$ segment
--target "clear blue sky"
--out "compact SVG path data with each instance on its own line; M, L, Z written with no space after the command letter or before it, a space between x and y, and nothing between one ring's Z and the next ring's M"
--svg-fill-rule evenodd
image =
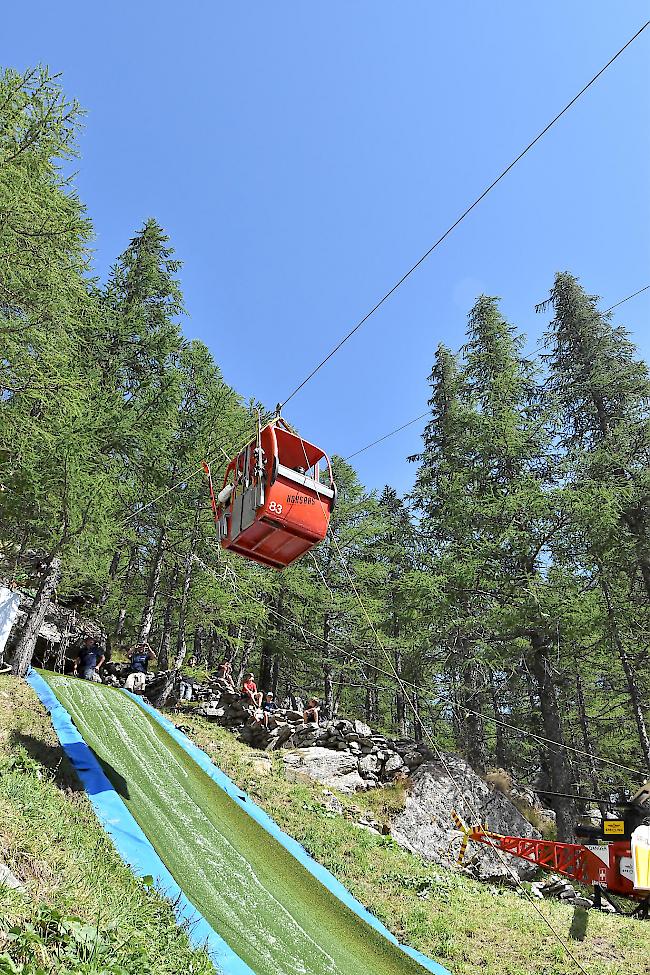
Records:
M40 61L63 73L66 88L88 110L77 183L96 228L96 269L101 276L150 214L165 227L184 265L181 277L189 316L184 332L208 343L230 384L274 407L464 208L647 18L645 1L570 0L437 3L432 0L332 0L168 2L33 2L3 9L0 62L20 69ZM292 402L286 413L307 437L344 456L425 409L426 379L438 340L456 348L462 341L466 313L478 292L502 296L502 309L535 343L548 319L534 314L533 304L546 296L556 270L569 269L608 305L650 282L650 126L650 28L412 278ZM368 486L408 489L414 472L404 457L419 448L419 424L358 458L359 473ZM646 358L650 357L649 291L618 310Z

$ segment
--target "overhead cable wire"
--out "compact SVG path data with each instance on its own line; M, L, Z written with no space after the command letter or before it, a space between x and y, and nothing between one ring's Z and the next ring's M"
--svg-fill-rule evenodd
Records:
M294 388L281 404L282 409L300 391L343 346L379 309L388 299L427 259L452 232L543 137L569 110L581 97L607 70L640 35L650 24L648 20L635 33L532 140L506 168L502 171L444 232L434 243L399 279L364 316L315 367L299 385Z
M378 646L384 655L395 679L400 686L401 691L424 735L428 740L458 794L466 805L471 807L477 821L481 821L480 809L468 792L459 786L456 780L456 776L429 730L422 720L417 702L406 690L406 685L394 664L388 650L385 646L359 592L351 572L334 534L330 531L330 535L343 565L350 584L361 609L375 637ZM588 972L573 952L567 942L557 930L551 921L543 912L523 884L520 877L503 852L497 845L489 844L489 848L494 852L507 873L511 875L517 885L543 922L583 975L588 975Z
M395 435L418 421L430 415L429 411L425 411L425 412L410 420L381 437L361 448L343 458L346 462L347 461Z
M424 418L430 416L430 411L425 411L398 427L361 448L346 456L342 459L348 461L398 433ZM607 314L611 311L630 300L643 293L650 290L650 285L647 285L622 299L611 306L604 310L603 314Z
M396 675L374 662L329 640L325 641L322 636L306 628L302 623L283 614L243 588L235 573L231 572L229 576L235 597L243 606L245 598L256 602L276 618L298 630L304 638L311 637L319 643L326 643L337 653L394 680ZM593 754L587 751L527 730L484 713L454 702L462 710L480 717L489 722L500 725L521 735L549 745L581 755L605 765L640 776L647 775L643 771ZM219 581L223 581L214 568L195 556L194 560L206 571ZM402 679L405 686L418 691L427 690L422 684L418 685L410 681ZM447 705L453 703L448 700L442 700Z
M135 518L150 507L156 504L165 497L204 471L203 464L197 468L186 472L183 477L156 497L152 499L135 511L130 514L122 523L122 527ZM237 453L244 445L249 444L253 431L238 448L230 447L228 451L224 451L228 441L224 441L215 448L215 450L222 450L229 459L233 452ZM274 411L268 414L264 422L269 419L275 416ZM209 464L215 463L215 458ZM240 441L239 435L237 440Z
M650 284L645 286L632 294L622 299L611 306L605 310L605 314L606 314L616 308L642 293L650 289Z

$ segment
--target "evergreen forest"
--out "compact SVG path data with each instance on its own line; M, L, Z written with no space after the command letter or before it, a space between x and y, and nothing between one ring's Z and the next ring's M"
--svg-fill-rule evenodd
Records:
M380 491L366 490L351 463L333 456L338 496L327 541L281 574L219 551L201 462L210 460L217 485L229 457L255 436L259 413L272 417L273 404L258 403L252 390L230 389L207 346L184 338L179 256L154 216L135 229L104 282L92 270L93 227L71 176L83 111L54 76L42 67L0 75L0 574L35 592L32 614L13 657L15 673L26 672L49 600L75 605L100 624L112 647L150 641L161 668L178 674L191 655L207 670L228 656L236 677L251 668L261 687L289 697L318 696L325 714L357 717L395 736L432 737L439 748L464 754L479 774L495 768L554 793L559 838L571 836L577 809L571 795L612 796L650 774L650 735L646 710L650 687L650 377L627 333L569 271L558 272L539 311L551 320L536 354L527 354L525 336L501 313L498 298L480 295L468 313L465 345L456 351L441 344L430 350L429 410L419 453L409 458L415 477L412 492L403 498L388 484Z

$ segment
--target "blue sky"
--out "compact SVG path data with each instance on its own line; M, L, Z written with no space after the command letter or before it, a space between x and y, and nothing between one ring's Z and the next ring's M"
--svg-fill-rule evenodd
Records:
M150 2L100 4L34 1L3 10L0 63L20 68L42 61L63 74L65 87L88 111L76 184L96 227L96 269L102 277L148 215L158 218L184 263L181 279L188 311L184 332L208 343L230 384L272 406L286 395L564 104L647 18L645 2L608 3L603 0L442 4L429 0L329 0L325 2ZM467 312L478 292L500 296L505 314L528 335L533 348L549 316L534 315L533 305L546 296L556 269L571 270L607 306L650 282L650 124L650 27L591 90L295 399L286 412L303 434L329 451L346 455L425 410L427 377L437 342L460 346ZM359 474L368 486L408 489L415 471L404 459L419 447L420 423L357 458ZM650 358L650 291L617 309L617 321L628 325L645 358Z

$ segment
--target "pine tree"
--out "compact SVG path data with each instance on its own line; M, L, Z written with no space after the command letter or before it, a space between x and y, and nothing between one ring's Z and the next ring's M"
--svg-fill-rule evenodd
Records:
M646 643L650 630L650 382L646 366L635 357L635 350L625 329L611 326L608 315L599 311L596 298L585 293L574 276L564 273L557 275L549 301L555 313L547 335L550 375L549 392L560 404L562 424L557 436L564 453L567 484L566 507L571 514L573 553L577 563L594 578L602 596L603 642L613 649L620 662L644 760L650 769L650 738L642 703L650 678L641 647Z

